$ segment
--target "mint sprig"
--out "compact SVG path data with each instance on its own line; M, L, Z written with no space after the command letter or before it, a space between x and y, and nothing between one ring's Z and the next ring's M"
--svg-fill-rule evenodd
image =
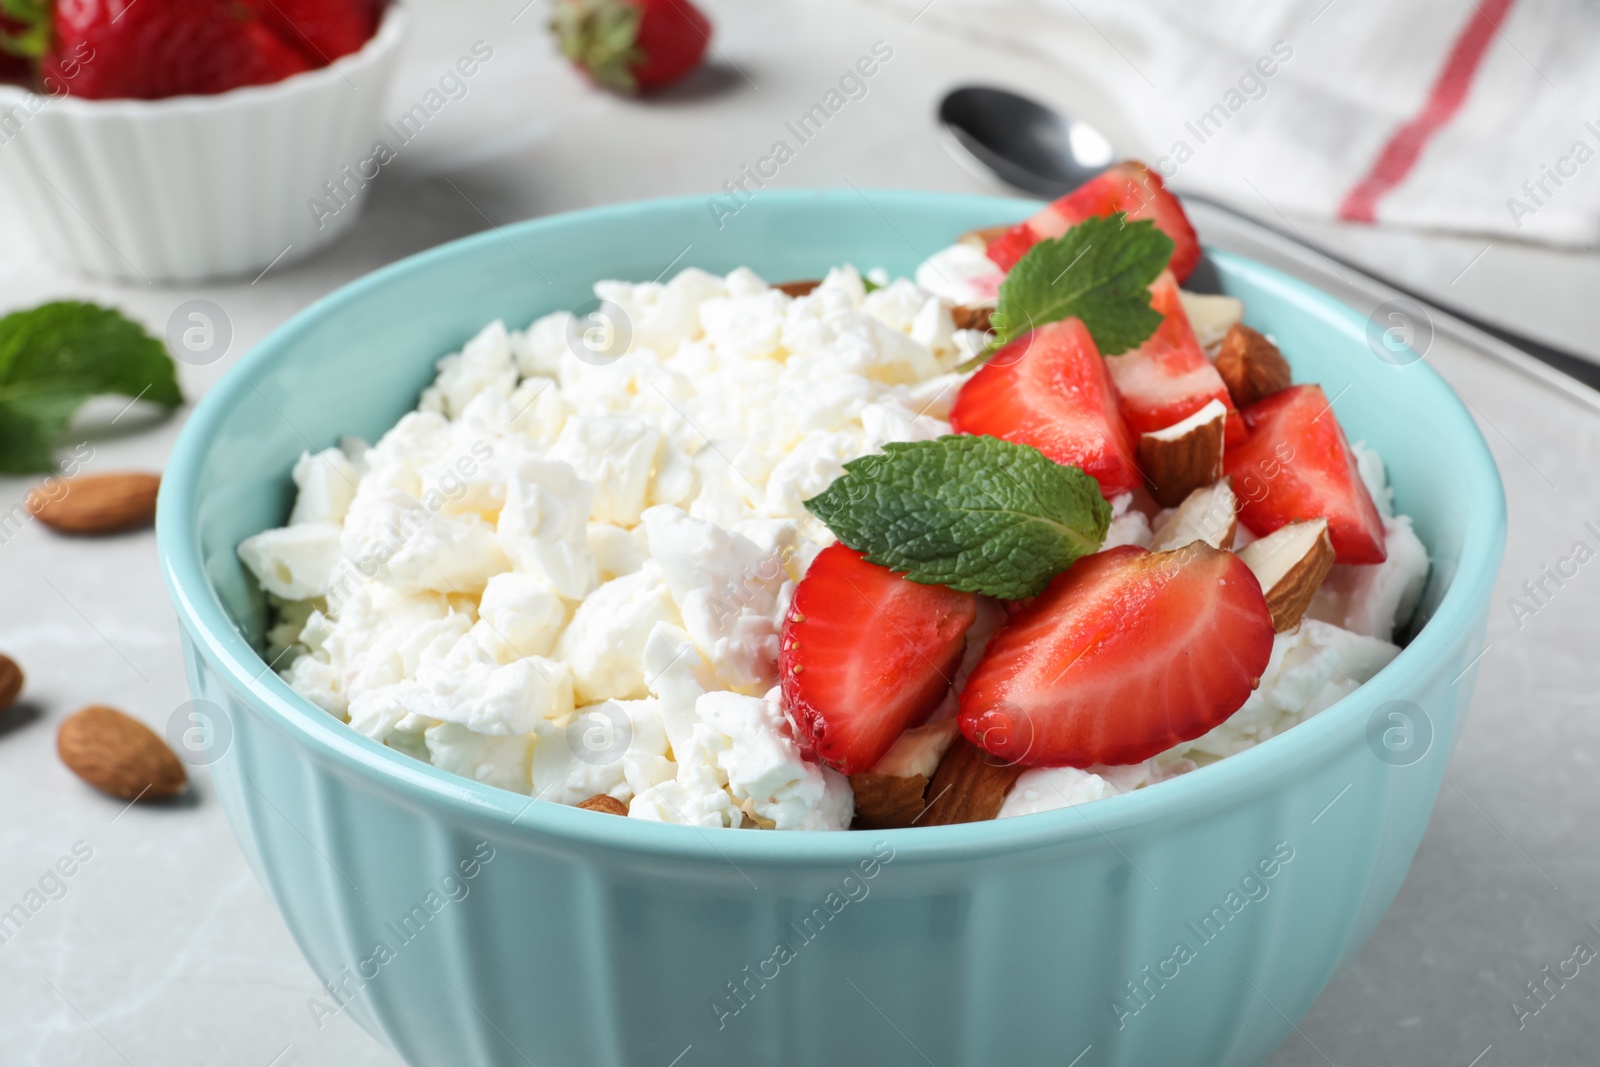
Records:
M1158 329L1164 317L1152 307L1148 287L1168 265L1175 244L1149 220L1128 221L1121 212L1082 221L1058 238L1044 240L1033 246L1013 267L1000 287L990 327L996 333L988 350L970 363L978 366L1007 343L1046 323L1075 317L1084 322L1102 355L1118 354L1138 347Z
M109 394L136 397L170 408L182 402L173 362L163 343L117 311L85 302L54 302L0 318L0 472L12 474L53 470L52 446L84 402L93 396Z
M843 543L863 553L868 560L905 574L910 580L1009 599L1021 599L1038 593L1052 578L1082 556L1099 550L1112 514L1094 479L1075 467L1058 464L1030 446L974 435L951 435L932 441L886 444L883 454L864 457L845 464L845 474L805 504Z

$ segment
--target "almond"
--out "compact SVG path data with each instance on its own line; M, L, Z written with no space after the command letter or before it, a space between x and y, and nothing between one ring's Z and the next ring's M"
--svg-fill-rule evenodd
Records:
M812 279L783 282L772 287L792 297L798 298L809 294L821 285L821 280Z
M582 809L614 815L628 816L628 807L624 802L606 794L598 794L583 801L576 806Z
M1225 549L1232 545L1237 526L1238 500L1231 487L1231 479L1225 477L1212 485L1194 490L1156 527L1151 544L1151 552L1176 550L1196 541L1205 542L1214 548Z
M1232 326L1222 341L1216 360L1216 366L1236 406L1243 408L1292 384L1292 371L1278 348L1262 334L1239 322Z
M147 526L153 523L160 480L158 475L136 472L124 472L81 476L60 481L51 490L38 486L30 493L26 506L41 522L61 533L87 535L108 534Z
M961 737L945 752L927 792L928 802L920 825L941 825L992 820L997 816L1007 794L1025 768L1003 762Z
M991 327L991 317L995 307L987 305L964 305L953 308L951 313L956 329L969 330L989 331Z
M1219 400L1212 400L1186 419L1159 431L1142 434L1138 446L1138 463L1151 486L1152 496L1164 507L1175 507L1185 500L1195 489L1211 485L1220 480L1223 474L1223 448L1228 408Z
M8 656L0 654L0 714L10 708L16 701L24 685L24 675L18 664Z
M985 250L992 241L1002 236L1014 228L1014 224L1008 224L967 231L959 236L956 243L974 246L981 250Z
M68 768L95 788L123 800L152 799L179 793L187 786L185 768L164 741L140 721L108 706L92 705L79 710L62 723L57 738L58 755Z
M922 775L903 777L869 772L851 775L850 781L855 797L854 829L877 830L907 827L913 824L924 810L924 796L930 780Z
M1243 547L1238 554L1260 581L1273 620L1275 632L1283 633L1298 625L1314 594L1333 566L1335 555L1325 518L1287 525Z
M1236 298L1218 294L1203 294L1180 290L1180 301L1197 341L1208 354L1213 353L1225 338L1229 330L1242 319L1244 308L1242 302Z

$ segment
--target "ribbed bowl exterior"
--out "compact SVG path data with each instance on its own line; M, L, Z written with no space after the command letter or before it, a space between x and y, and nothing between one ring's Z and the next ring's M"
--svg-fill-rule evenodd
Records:
M213 778L241 845L312 966L306 1011L320 1020L346 1010L416 1067L918 1066L926 1064L1251 1065L1265 1058L1377 924L1401 883L1425 827L1467 703L1504 536L1504 500L1491 457L1459 401L1423 362L1397 368L1366 351L1363 318L1290 279L1237 257L1213 254L1225 287L1246 299L1251 323L1277 336L1304 378L1347 392L1340 421L1388 456L1392 482L1436 561L1423 609L1429 620L1393 665L1331 710L1254 749L1154 788L1088 805L993 823L854 834L787 834L670 827L544 803L448 775L371 742L297 698L258 658L262 606L233 557L240 537L281 521L290 501L287 472L306 439L380 432L412 404L435 359L497 316L517 326L554 307L577 307L595 277L652 277L676 256L717 271L747 262L773 279L819 276L830 262L881 264L898 274L962 230L1025 215L1030 205L989 198L851 191L761 194L730 223L696 199L629 205L532 222L450 245L386 269L317 304L240 362L191 417L164 479L157 524L162 561L184 631L193 693L223 709L231 740L217 744Z
M342 175L369 154L406 29L407 13L395 4L368 46L334 65L276 83L212 96L150 101L76 99L69 94L50 97L0 85L0 194L44 254L84 273L125 281L179 283L250 275L272 265L304 258L344 233L358 216L366 191ZM343 182L345 205L321 217L308 206L314 198L328 202L328 181Z

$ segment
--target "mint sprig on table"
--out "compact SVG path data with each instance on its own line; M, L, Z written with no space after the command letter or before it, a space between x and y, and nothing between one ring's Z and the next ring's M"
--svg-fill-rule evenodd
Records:
M1033 447L976 435L950 435L931 441L887 444L882 455L865 456L844 465L845 473L805 505L846 545L914 581L1013 600L1035 595L1055 576L1082 556L1098 550L1109 526L1111 510L1094 479L1077 468L1058 464Z
M0 472L13 474L53 470L52 447L83 403L93 396L111 394L143 399L171 409L182 402L173 362L162 341L149 335L144 328L116 311L88 303L67 301L51 303L0 318Z
M995 336L988 349L961 369L972 369L1012 340L1048 323L1074 317L1084 322L1102 355L1115 355L1137 347L1157 331L1164 317L1152 307L1148 287L1167 266L1174 248L1174 242L1149 220L1129 221L1121 212L1102 218L1090 218L1070 228L1061 237L1038 242L1012 268L1000 286L997 305L990 319Z

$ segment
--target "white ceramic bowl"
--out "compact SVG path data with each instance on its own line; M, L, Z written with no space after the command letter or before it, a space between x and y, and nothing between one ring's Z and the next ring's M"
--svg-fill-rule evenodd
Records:
M12 224L32 234L42 254L86 273L126 281L173 283L255 274L271 264L303 258L341 235L355 221L365 195L360 183L344 176L370 154L408 20L403 5L392 3L376 35L361 50L325 67L275 83L218 94L153 100L84 100L65 92L51 96L0 85L0 201L17 216ZM344 182L343 205L329 199L324 182ZM313 211L314 198L337 210Z

